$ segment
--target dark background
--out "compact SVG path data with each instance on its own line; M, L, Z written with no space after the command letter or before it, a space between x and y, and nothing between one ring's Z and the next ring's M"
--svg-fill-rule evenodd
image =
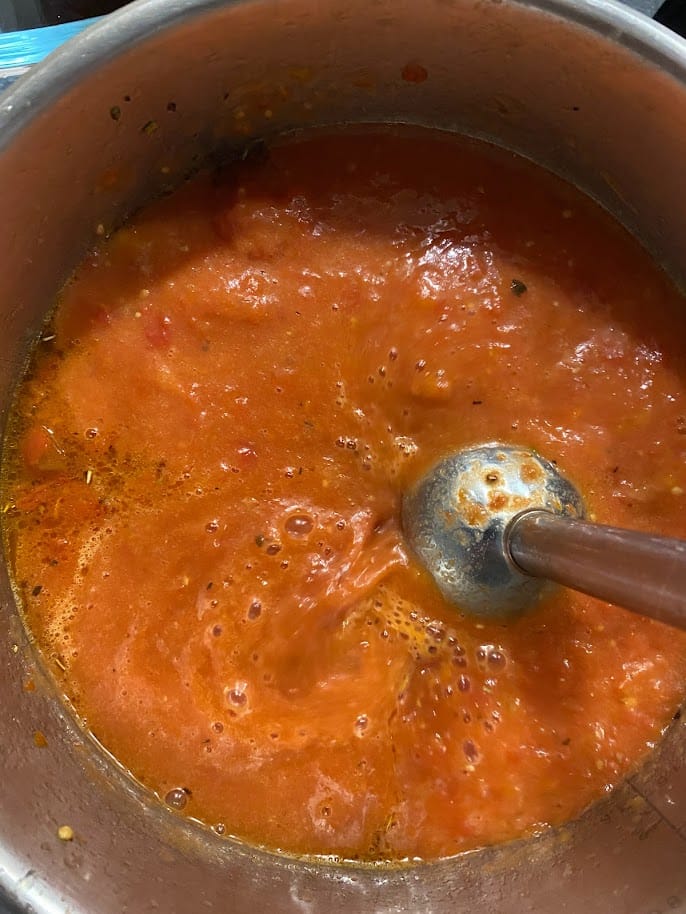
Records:
M105 14L125 5L125 0L0 0L0 31L10 31L63 23Z

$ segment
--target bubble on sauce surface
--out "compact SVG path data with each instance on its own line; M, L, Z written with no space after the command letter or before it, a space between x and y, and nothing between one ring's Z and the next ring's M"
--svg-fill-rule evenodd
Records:
M262 612L262 604L260 600L256 599L251 602L251 603L248 609L247 615L249 619L253 621L259 618Z
M235 717L247 713L249 709L249 703L247 685L246 681L238 681L232 685L225 688L224 693L229 709L230 716Z
M471 683L469 678L462 673L458 678L457 682L457 686L458 690L462 692L466 692L470 691L471 687Z
M485 643L477 647L475 654L475 658L481 667L494 672L504 669L507 665L507 657L505 652L500 646L490 643Z
M191 792L186 788L172 788L165 796L164 800L167 805L177 810L183 810L186 806Z
M360 738L364 736L367 730L369 722L367 714L360 714L356 719L354 726L354 735Z
M392 430L389 426L389 437L384 444L384 465L388 474L392 478L402 477L419 452L419 448L416 442L412 437L404 435L394 435Z
M312 518L307 514L303 513L292 514L287 518L284 526L287 534L292 537L297 539L305 537L313 530L314 522Z
M505 654L501 649L494 648L489 651L487 657L487 661L490 667L497 669L503 669L507 664L507 658Z
M473 764L479 760L480 754L478 749L474 742L470 739L465 739L463 742L462 747L464 755L469 764Z

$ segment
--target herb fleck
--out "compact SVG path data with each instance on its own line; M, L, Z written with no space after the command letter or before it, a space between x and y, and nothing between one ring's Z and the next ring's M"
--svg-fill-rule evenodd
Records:
M521 280L516 278L511 281L510 289L516 296L520 296L527 291L527 287L525 283Z

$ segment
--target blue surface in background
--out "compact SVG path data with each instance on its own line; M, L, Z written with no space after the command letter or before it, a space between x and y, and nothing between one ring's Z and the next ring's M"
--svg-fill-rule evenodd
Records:
M6 88L32 65L40 61L60 45L80 32L89 25L97 21L99 17L47 27L15 32L0 33L0 93Z
M94 22L100 17L93 18L46 27L14 32L0 33L0 69L31 65L41 60L59 45Z

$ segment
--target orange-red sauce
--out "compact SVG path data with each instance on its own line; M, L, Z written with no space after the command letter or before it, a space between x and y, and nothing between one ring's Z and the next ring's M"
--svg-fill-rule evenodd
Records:
M432 858L530 833L572 817L618 782L657 740L682 698L686 668L686 635L572 592L561 592L513 624L478 624L447 605L404 545L398 519L400 494L440 457L465 445L497 440L535 448L575 482L598 521L686 537L686 314L683 301L626 233L571 187L506 153L443 135L403 131L345 132L279 145L266 157L196 180L145 210L88 257L65 290L19 395L7 462L5 533L30 628L86 725L119 760L171 805L245 840L293 852L367 859Z

